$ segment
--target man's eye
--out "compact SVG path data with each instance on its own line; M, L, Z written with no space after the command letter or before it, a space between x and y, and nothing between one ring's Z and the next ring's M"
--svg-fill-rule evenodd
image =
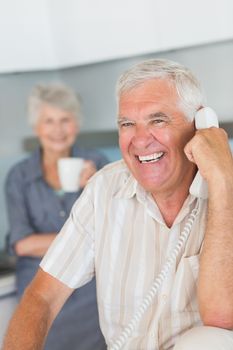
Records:
M151 120L151 124L156 125L162 125L166 123L167 122L163 119L158 119L160 118Z
M156 119L151 121L154 123L157 124L164 122L164 120L162 119Z
M126 128L130 127L134 125L132 122L123 122L119 124L120 128Z

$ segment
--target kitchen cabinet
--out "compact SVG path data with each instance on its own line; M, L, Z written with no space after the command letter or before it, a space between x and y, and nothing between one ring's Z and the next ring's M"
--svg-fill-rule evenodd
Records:
M55 69L92 63L179 48L205 43L225 40L233 38L233 23L232 19L233 5L232 0L197 0L193 2L182 0L165 0L161 1L155 0L120 0L116 1L102 0L95 1L91 0L44 0L38 1L22 0L18 2L14 0L10 0L1 3L0 24L0 43L1 47L0 66L0 72L9 72L48 69Z

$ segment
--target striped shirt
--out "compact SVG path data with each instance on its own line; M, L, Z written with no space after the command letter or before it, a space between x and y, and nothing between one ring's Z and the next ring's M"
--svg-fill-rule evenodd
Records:
M151 304L125 344L124 349L168 350L172 349L179 335L191 327L201 324L196 293L200 249L203 241L206 218L207 202L189 195L171 228L167 227L159 210L150 193L146 192L137 182L130 173L123 160L108 165L98 172L89 182L81 196L74 205L69 218L41 262L41 268L72 288L77 288L88 282L95 274L97 287L97 295L100 323L108 347L116 340L135 314L156 277L171 254L190 216L190 212L198 205L199 211L192 226L191 232L186 244L169 270L167 279L163 282Z

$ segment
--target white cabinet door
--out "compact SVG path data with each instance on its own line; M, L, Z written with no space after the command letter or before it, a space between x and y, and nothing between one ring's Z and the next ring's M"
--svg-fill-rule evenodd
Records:
M42 0L38 1L24 0L19 1L9 0L1 3L0 20L0 45L1 49L0 62L0 72L6 72L45 69L52 69L91 63L172 49L233 38L233 23L232 19L233 7L233 0L197 0L193 1L181 0L120 0L116 1L110 0Z
M193 1L181 0L163 0L161 1L155 1L155 13L160 14L157 17L157 27L160 33L161 47L162 50L167 50L175 48L180 48L184 47L229 39L233 39L233 22L232 18L233 10L233 4L232 0L197 0Z

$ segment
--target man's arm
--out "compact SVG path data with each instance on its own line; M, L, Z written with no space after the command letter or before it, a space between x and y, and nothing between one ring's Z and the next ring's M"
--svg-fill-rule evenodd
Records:
M37 350L42 349L50 327L62 307L69 296L72 294L73 290L64 284L48 274L41 269L39 269L35 277L26 290L10 322L3 345L3 350Z
M198 297L200 313L204 324L229 329L233 329L233 161L231 152L228 145L227 136L223 130L215 128L198 131L186 149L187 154L191 154L203 177L207 180L209 193L208 206L208 216L203 247L200 259L200 266L198 286Z

